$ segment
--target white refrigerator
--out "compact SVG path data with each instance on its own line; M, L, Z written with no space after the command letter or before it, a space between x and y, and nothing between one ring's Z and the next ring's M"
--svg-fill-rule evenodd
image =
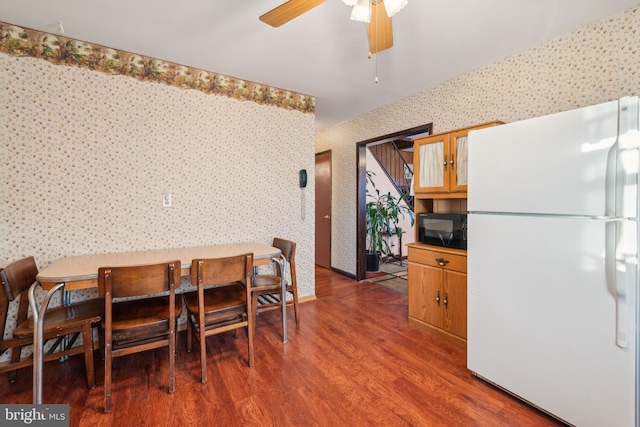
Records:
M637 96L611 102L470 132L468 142L468 368L477 376L570 424L578 426L615 427L639 426L639 381L638 166L640 157L639 108Z

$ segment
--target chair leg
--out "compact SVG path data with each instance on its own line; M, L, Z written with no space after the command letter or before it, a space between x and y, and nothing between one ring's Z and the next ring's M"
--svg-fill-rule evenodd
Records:
M251 313L249 313L249 321L253 326L252 328L248 328L248 335L254 335L255 337L255 332L257 320L257 314L258 304L257 306L258 299L258 295L254 293L253 295L252 293L252 306Z
M88 387L91 389L95 388L94 354L93 337L93 331L91 323L87 323L82 326L82 336L84 349L85 367Z
M175 331L170 333L169 350L169 392L170 394L174 393L175 387L175 374L176 340L176 335Z
M298 296L297 287L292 285L293 300L295 319L297 325L298 323L299 325L300 321L298 306Z
M200 336L199 342L200 348L201 370L201 379L203 384L207 382L206 361L206 332L205 327L203 322L200 322L199 329L199 338Z
M192 339L193 329L191 321L191 317L190 314L187 314L187 352L191 352L192 348Z
M12 351L11 360L11 364L16 363L20 360L21 354L22 346L17 346L19 347L15 347L10 351ZM11 383L15 383L17 379L17 375L18 371L14 370L9 372L9 379Z
M175 325L175 335L176 333L175 342L175 349L174 354L177 355L177 350L179 345L179 341L178 336L179 338L178 327L178 321L176 318Z
M105 365L104 383L105 397L104 401L105 407L105 412L109 413L111 409L111 393L112 371L112 363L111 342L107 342L105 350L105 360L104 367Z
M105 337L104 330L101 325L102 324L98 323L94 325L96 327L98 334L99 343L101 360L104 361L105 357Z
M248 317L247 335L248 339L248 350L249 366L252 367L254 366L254 345L253 340L255 333L255 329L256 313L257 307L252 303L251 313ZM257 301L257 296L255 298Z

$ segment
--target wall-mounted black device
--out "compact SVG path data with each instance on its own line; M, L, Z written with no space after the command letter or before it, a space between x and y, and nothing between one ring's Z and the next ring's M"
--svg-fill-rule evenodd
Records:
M304 169L303 169L299 171L299 184L300 188L305 188L307 185L307 171Z

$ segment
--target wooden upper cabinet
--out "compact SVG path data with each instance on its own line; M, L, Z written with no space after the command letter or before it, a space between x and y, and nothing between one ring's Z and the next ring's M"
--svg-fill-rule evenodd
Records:
M440 134L430 136L414 141L414 191L416 195L429 196L436 198L466 198L467 187L468 141L468 131L496 125L502 122L495 121L471 127Z
M468 150L467 145L468 135L468 131L460 131L451 133L450 138L450 172L449 192L467 192L467 186L468 182L467 178L468 158Z
M443 134L419 139L414 142L414 162L415 178L414 176L415 193L445 193L449 191L449 181L448 166L450 138L449 134Z

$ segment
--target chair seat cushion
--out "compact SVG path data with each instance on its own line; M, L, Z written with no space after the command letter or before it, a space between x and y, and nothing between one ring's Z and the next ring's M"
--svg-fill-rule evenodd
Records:
M233 317L246 311L246 300L244 286L238 283L227 285L208 288L204 290L204 309L205 313L216 311L215 318ZM190 314L197 316L199 311L198 306L198 292L195 291L184 294L185 305ZM207 315L205 320L213 320Z
M73 305L57 307L47 310L44 319L44 334L46 335L52 332L78 327L86 323L95 323L101 321L104 311L104 299L97 298L72 304ZM24 338L33 335L34 326L32 317L30 317L15 327L13 334L15 338Z

